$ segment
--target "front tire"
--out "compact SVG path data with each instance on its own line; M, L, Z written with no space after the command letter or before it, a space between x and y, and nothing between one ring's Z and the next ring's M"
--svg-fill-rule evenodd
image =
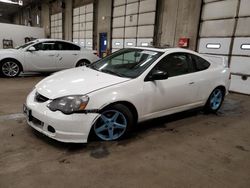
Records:
M205 106L205 111L208 112L213 113L217 112L220 108L223 102L225 93L223 89L219 87L218 87L214 89L210 95L207 102Z
M128 134L132 127L134 121L133 120L133 116L130 110L125 106L121 104L117 104L113 105L108 107L109 108L104 109L100 116L97 120L93 126L93 131L97 138L98 138L105 141L112 141L117 140L123 138Z
M11 78L12 77L16 77L20 74L21 70L21 66L17 61L13 60L3 60L5 61L1 62L0 67L0 72L2 76Z

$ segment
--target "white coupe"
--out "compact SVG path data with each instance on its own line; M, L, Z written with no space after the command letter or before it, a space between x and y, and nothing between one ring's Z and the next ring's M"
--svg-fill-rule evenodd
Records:
M204 106L207 111L212 112L216 112L221 106L225 95L227 94L230 82L230 72L228 67L222 57L210 58L188 50L182 49L131 48L118 51L103 59L94 63L89 66L76 68L59 72L39 82L28 96L24 108L28 124L38 131L56 140L64 142L73 142L86 143L91 132L102 140L116 140L123 137L139 122L198 107Z
M14 77L18 76L22 72L53 72L74 67L81 66L85 64L89 64L99 59L95 51L85 49L73 43L67 41L54 39L37 39L21 46L15 49L8 49L0 50L0 75L6 77Z

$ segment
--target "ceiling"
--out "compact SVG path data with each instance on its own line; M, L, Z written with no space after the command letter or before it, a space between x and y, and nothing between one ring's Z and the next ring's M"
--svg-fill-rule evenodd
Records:
M13 4L11 4L0 2L0 13L1 17L8 17L18 11L19 5Z
M9 17L18 11L19 8L26 6L29 4L31 4L35 2L37 2L37 0L23 0L23 6L20 6L16 4L12 4L3 2L0 1L0 17L1 17L5 18L4 17L8 18ZM17 2L17 0L12 0L13 2Z

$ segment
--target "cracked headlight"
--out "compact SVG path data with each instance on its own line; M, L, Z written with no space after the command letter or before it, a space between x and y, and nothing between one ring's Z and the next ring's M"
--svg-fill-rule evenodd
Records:
M83 112L83 111L87 105L89 100L89 97L85 95L76 95L72 96L67 96L55 99L48 104L47 107L52 111L56 111L58 110L64 113L64 114L68 114L77 113Z

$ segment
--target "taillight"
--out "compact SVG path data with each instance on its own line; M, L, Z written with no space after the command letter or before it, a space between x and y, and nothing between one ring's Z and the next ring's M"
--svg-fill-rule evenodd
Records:
M231 72L229 75L229 80L231 80Z

